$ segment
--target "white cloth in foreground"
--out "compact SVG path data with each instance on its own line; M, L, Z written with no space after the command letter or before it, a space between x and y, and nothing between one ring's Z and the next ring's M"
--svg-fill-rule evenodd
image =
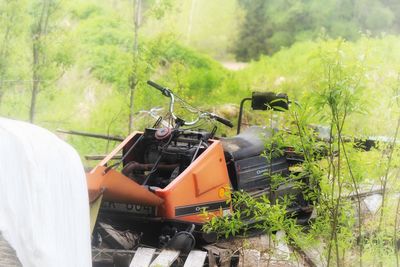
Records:
M46 266L69 267L77 266L82 267L91 266L90 232L88 194L83 166L78 155L74 149L49 131L31 124L7 119L0 118L0 232L16 251L18 257L23 266L48 267Z

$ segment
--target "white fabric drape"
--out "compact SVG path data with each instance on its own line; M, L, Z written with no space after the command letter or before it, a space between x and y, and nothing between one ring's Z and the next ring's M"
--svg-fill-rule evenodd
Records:
M86 181L83 167L79 157L74 149L49 131L28 123L0 118L0 232L16 251L17 255L23 266L37 266L44 267L49 266L68 267L77 266L81 267L91 266L91 259L89 209Z

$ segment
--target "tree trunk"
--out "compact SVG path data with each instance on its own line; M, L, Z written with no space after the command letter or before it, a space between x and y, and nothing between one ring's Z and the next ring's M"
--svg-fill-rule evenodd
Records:
M33 57L32 72L32 90L30 107L29 118L30 123L34 123L35 118L36 108L37 96L40 90L40 85L42 77L40 73L41 72L41 68L45 63L46 54L43 48L43 36L47 34L48 22L51 11L51 1L44 0L41 7L40 12L33 23L32 38L32 53Z
M4 92L3 91L3 83L1 79L0 81L0 108L1 106L2 100Z
M134 18L134 36L133 57L133 67L130 79L130 93L129 114L129 123L128 130L130 134L134 126L133 125L134 103L134 94L136 86L138 82L137 75L137 71L138 49L138 32L140 24L140 22L141 0L135 0L134 5L134 9L135 13Z
M36 108L36 103L37 95L39 91L39 84L40 82L38 73L39 69L39 48L37 42L37 40L34 40L33 47L33 51L32 82L32 89L31 100L29 118L30 123L34 123Z
M5 66L2 66L0 67L2 68L4 67L4 69L1 69L0 70L0 108L1 106L4 93L4 79L6 75L5 74ZM4 57L0 57L0 60L5 60L5 58Z
M192 30L193 18L196 6L196 0L192 0L191 3L191 7L189 17L188 27L187 31L186 42L189 46L190 42L191 34Z

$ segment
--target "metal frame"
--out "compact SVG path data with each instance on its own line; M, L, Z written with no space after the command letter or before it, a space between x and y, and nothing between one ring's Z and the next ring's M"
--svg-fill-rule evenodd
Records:
M238 119L237 134L241 133L240 132L241 127L242 119L244 104L247 101L252 100L252 98L245 98L241 100L239 114Z

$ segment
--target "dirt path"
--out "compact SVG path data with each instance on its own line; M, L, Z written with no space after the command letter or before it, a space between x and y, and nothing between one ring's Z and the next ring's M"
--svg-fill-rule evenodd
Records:
M243 69L247 67L248 63L242 62L235 62L231 61L233 62L221 62L221 63L226 69L234 71L238 71Z

